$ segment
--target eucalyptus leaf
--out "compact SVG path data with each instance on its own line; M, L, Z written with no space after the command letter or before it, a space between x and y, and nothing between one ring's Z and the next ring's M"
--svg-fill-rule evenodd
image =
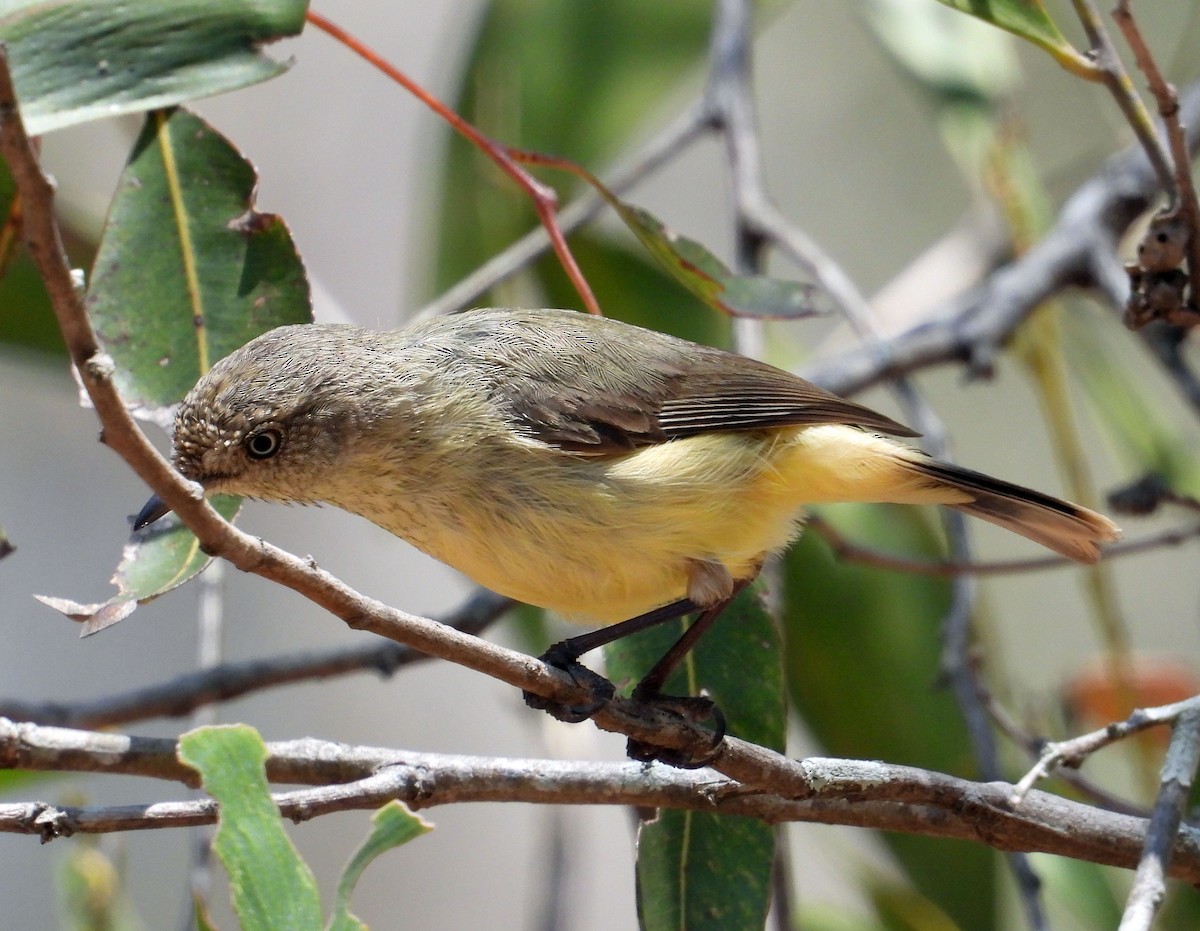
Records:
M760 318L797 319L830 312L833 306L813 284L778 279L763 275L736 275L701 243L673 232L647 210L620 200L605 192L606 198L650 253L666 267L679 283L705 302L733 316Z
M977 774L963 719L949 691L940 686L940 625L950 604L950 586L945 578L883 570L839 560L815 531L809 530L784 555L781 613L785 634L785 673L793 704L808 729L829 755L890 761L974 778ZM889 833L883 837L915 888L962 927L983 930L996 926L996 854L976 844ZM927 514L917 507L894 505L839 505L814 509L840 533L859 546L925 560L944 557L944 547Z
M179 109L150 113L121 178L108 215L86 295L87 308L100 339L117 366L115 381L128 405L154 410L177 403L213 363L254 337L276 326L311 321L311 298L304 268L285 224L278 216L256 212L252 201L258 178L252 166L228 141L197 116Z
M301 32L308 0L257 0L253 2L222 0L10 0L0 3L0 41L5 43L26 129L32 136L86 121L160 108L241 88L278 75L289 67L262 52L262 45Z
M148 601L176 587L202 571L212 559L200 549L198 539L175 518L169 517L157 522L138 534L124 549L121 561L111 581L118 587L118 593L105 602L83 604L57 597L37 595L38 600L74 620L82 622L81 636L89 636L117 623L132 614L138 604ZM235 518L242 501L239 497L223 495L214 497L209 501L222 516L231 521Z
M265 775L266 746L256 731L244 724L201 728L184 734L179 740L178 755L181 762L200 773L205 790L220 804L219 822L213 848L229 876L231 897L243 931L272 931L283 928L293 931L317 931L323 927L317 888L312 872L299 855L283 827Z
M344 871L337 888L334 912L329 924L330 931L366 931L367 926L350 912L349 900L358 881L368 866L381 854L432 830L433 826L412 812L399 801L392 801L377 810L372 817L373 828L368 837L354 855Z
M768 909L775 840L773 827L753 819L665 810L639 828L637 873L639 914L645 929L673 928L762 929ZM731 734L780 752L784 747L786 722L778 629L763 603L760 582L733 602L664 686L666 695L707 695L723 712ZM685 628L681 621L625 638L605 648L607 670L618 687L629 687L643 676Z

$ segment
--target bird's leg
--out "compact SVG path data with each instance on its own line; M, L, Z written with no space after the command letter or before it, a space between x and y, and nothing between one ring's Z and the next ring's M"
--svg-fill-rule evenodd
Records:
M540 658L543 662L569 673L579 686L589 691L592 699L585 705L566 705L526 691L524 697L526 704L531 707L546 711L556 718L568 723L577 723L587 719L604 705L614 694L613 686L609 681L579 663L579 656L627 636L683 616L697 609L697 605L686 598L660 607L630 619L553 644Z
M658 661L633 690L631 697L639 701L648 702L676 713L690 721L700 721L707 718L713 722L713 737L706 753L698 755L684 751L669 750L631 738L627 742L627 755L632 759L645 762L656 760L681 768L700 768L713 759L726 734L726 720L719 707L709 699L702 696L665 696L661 690L669 676L739 593L752 582L751 578L736 581L728 597L702 611L688 628Z

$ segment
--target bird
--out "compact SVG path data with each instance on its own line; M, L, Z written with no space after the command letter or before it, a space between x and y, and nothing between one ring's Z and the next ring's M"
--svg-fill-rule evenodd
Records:
M687 613L700 612L690 641L648 673L639 688L644 697L658 692L672 667L741 588L800 533L808 506L834 502L882 502L944 505L1016 532L1077 562L1094 563L1120 530L1107 517L1081 506L932 457L900 440L918 435L897 421L765 362L604 317L554 309L486 308L423 320L397 330L377 331L346 324L301 324L270 329L214 364L180 403L173 426L174 466L208 494L224 493L277 502L328 503L362 516L492 590L600 629L556 644L545 656L563 667L610 639ZM134 523L140 529L168 511L153 497ZM558 709L559 717L576 720L585 709Z

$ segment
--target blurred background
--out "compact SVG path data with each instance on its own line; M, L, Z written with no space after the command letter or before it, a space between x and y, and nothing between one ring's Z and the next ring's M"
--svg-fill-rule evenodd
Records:
M476 171L495 198L467 202L442 188L461 156L447 157L448 132L427 110L324 35L311 30L269 51L295 64L280 78L194 107L258 166L258 207L285 217L313 279L316 317L390 328L475 265L491 242L516 238L533 224L518 197L485 171ZM898 329L971 280L973 258L936 253L914 273L912 264L967 218L985 215L929 95L884 48L868 22L878 5L797 0L763 9L754 53L760 128L768 190L783 211L822 245L876 303L885 328ZM34 593L100 601L147 489L97 439L96 418L81 406L65 358L21 308L0 308L0 522L18 550L0 565L0 696L69 702L168 679L196 665L197 582L169 594L98 636L80 641L77 626L32 600ZM327 0L316 7L447 101L465 96L506 141L574 158L604 177L702 92L710 8L699 2L652 14L635 2L365 3ZM374 927L634 929L633 815L621 809L473 805L432 809L435 833L384 857L363 877L354 910ZM250 722L269 740L304 736L414 750L521 757L623 758L623 740L588 726L567 727L527 710L513 689L448 664L428 662L384 682L368 674L265 692L218 708L218 720ZM1010 706L1042 729L1064 728L1059 695L1102 651L1081 569L987 577L979 583L989 670ZM1129 138L1108 95L1069 76L1039 51L1001 40L996 73L1052 209ZM470 589L465 580L368 523L336 510L250 505L239 525L321 565L360 590L404 610L435 616L456 606ZM1051 492L1064 493L1033 385L1021 366L1006 356L991 381L969 382L952 366L922 373L914 380L943 420L958 462ZM799 824L788 829L796 899L811 915L836 914L850 927L870 927L871 890L902 883L895 851L862 831ZM1192 546L1124 558L1112 564L1117 603L1139 654L1171 657L1190 676L1200 642ZM225 658L238 660L362 639L302 599L261 580L227 571L222 575ZM44 139L44 160L58 181L60 207L82 253L99 235L110 196L141 121L131 117L57 132ZM725 157L718 143L697 145L627 196L728 259L733 240ZM182 927L191 850L187 831L104 837L99 845L126 869L131 899L148 928ZM56 928L54 876L72 841L40 846L30 837L0 836L0 899L8 928ZM666 326L692 299L671 300L661 281L627 301L621 288L642 287L642 272L620 264L632 241L609 219L578 253L608 312ZM153 782L95 776L29 783L8 797L114 804L180 798L182 789ZM366 813L349 813L290 828L328 895L340 867L366 829ZM1193 2L1147 11L1145 28L1177 83L1194 77L1198 64ZM833 318L766 327L766 357L796 369L851 340ZM1136 477L1092 420L1080 418L1088 464L1101 490ZM1037 555L1024 540L972 526L979 560ZM566 303L572 295L560 286L521 280L497 291L496 302ZM522 110L513 103L535 83L560 90L554 108ZM546 876L557 859L566 872L564 911L546 901ZM523 649L541 651L527 634L505 622L487 635ZM797 722L789 752L830 752ZM184 723L166 720L129 728L136 734L174 736ZM1123 521L1131 538L1168 526L1169 519ZM1009 920L1007 880L999 871L1000 926ZM859 400L896 412L889 395L873 391ZM233 927L220 891L213 896L222 926ZM562 177L542 175L566 195L574 189ZM1134 762L1115 784L1137 784ZM1066 867L1043 858L1037 864L1051 874ZM1132 336L1122 351L1141 356Z

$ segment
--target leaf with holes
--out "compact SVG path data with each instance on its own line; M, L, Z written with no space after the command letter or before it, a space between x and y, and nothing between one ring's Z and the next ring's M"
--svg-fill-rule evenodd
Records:
M105 602L86 604L51 596L35 596L43 603L72 619L82 623L81 636L94 634L128 617L140 603L148 601L176 587L202 571L212 559L199 548L198 539L174 518L166 518L135 535L135 539L126 545L119 565L111 581L118 587L118 593ZM240 497L221 495L209 500L222 516L231 521L235 518L242 501Z
M262 52L263 44L299 33L304 26L307 0L257 0L253 3L218 0L122 0L0 0L0 41L5 43L26 129L32 136L81 122L168 106L241 88L281 74L289 67Z
M184 110L151 112L121 178L107 218L85 301L102 344L117 365L116 382L127 404L154 412L178 402L212 363L254 337L276 326L311 321L310 291L303 266L283 219L254 210L253 196L257 180L253 167L229 142L198 117Z

